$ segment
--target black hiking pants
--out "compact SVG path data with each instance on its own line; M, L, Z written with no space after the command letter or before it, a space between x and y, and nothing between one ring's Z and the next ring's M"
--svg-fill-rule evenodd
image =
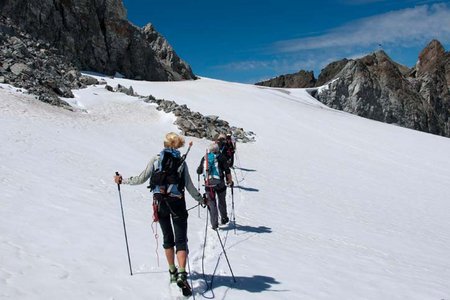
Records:
M207 187L206 189L207 201L210 213L210 220L212 228L215 229L219 226L219 214L222 219L227 217L226 190L227 187L223 181L222 181L213 187Z
M176 251L183 250L187 250L187 224L188 214L186 208L186 203L184 198L178 198L166 196L159 194L154 194L154 199L158 200L159 206L158 213L160 226L163 234L163 248L166 249L176 247Z

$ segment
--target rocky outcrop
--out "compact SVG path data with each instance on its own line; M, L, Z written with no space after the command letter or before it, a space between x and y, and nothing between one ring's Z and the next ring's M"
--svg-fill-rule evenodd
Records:
M157 106L157 110L161 110L167 113L173 113L176 118L175 123L181 131L184 136L191 136L199 138L205 138L214 141L216 140L218 135L231 133L235 137L236 141L245 143L255 141L255 133L234 126L230 126L228 122L220 119L218 116L211 115L205 116L198 112L193 112L185 105L179 105L174 101L161 99L157 99L151 95L149 96L141 96L134 92L132 85L128 88L118 85L114 88L108 85L105 87L108 91L115 92L119 92L124 93L130 96L134 96L142 98L146 103L155 103Z
M394 123L406 127L429 132L430 127L428 123L428 117L435 119L431 109L424 104L419 94L414 92L412 84L404 77L394 62L383 51L379 51L375 53L356 60L352 60L348 61L344 68L333 77L337 78L329 84L327 89L320 90L315 97L328 106L358 115L364 117L388 123Z
M1 0L0 5L1 15L8 17L25 31L33 36L44 40L57 48L59 52L80 69L99 72L106 74L113 75L118 72L129 78L161 81L191 79L195 78L189 65L179 58L164 38L155 31L153 26L149 25L141 29L128 22L126 18L126 11L121 0L42 0L38 1L18 0Z
M0 28L0 83L10 84L18 88L24 89L28 92L37 96L39 100L53 105L60 106L71 109L70 105L65 101L60 99L60 97L69 98L73 97L71 90L75 88L82 88L92 84L98 84L98 81L94 78L83 75L48 43L41 40L34 39L28 34L23 32L8 20L0 16L1 25Z
M300 70L299 72L292 74L282 75L272 79L256 83L256 85L271 87L275 87L298 88L307 88L315 86L316 80L312 71L308 71Z
M422 131L440 135L450 137L450 101L449 86L447 78L449 59L449 55L437 40L433 40L419 55L419 61L413 69L407 70L402 66L394 62L382 51L354 60L349 60L343 69L335 75L332 82L328 84L328 88L320 90L314 97L330 107L343 110L357 115Z
M350 60L346 59L331 63L323 69L316 83L316 87L323 86L311 92L318 100L330 107L348 112L364 117L409 128L444 136L450 137L450 55L437 40L432 40L419 55L419 59L415 67L410 69L391 60L384 51L379 51L358 59ZM302 87L299 85L287 85L281 81L273 81L271 86L280 87Z
M153 50L165 71L169 76L170 80L196 79L196 78L193 74L191 68L184 61L179 58L172 47L164 37L157 32L152 24L148 24L143 27L142 31L146 40L148 41L152 50Z
M450 52L446 53L444 48L439 41L433 40L428 45L419 55L419 59L413 71L411 81L420 95L436 114L436 124L432 124L436 127L434 130L440 134L450 136L450 85L448 80L450 72Z
M348 60L347 59L343 59L329 64L323 69L322 69L317 80L316 85L317 86L321 86L330 81L345 67L348 62Z

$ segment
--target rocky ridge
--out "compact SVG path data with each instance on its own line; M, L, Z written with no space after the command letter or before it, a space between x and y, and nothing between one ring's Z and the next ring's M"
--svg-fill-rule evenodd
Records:
M348 112L364 117L409 128L444 136L450 137L450 53L446 51L439 41L433 40L421 51L417 65L410 69L395 62L383 51L378 51L358 59L346 59L331 63L323 69L314 86L318 87L326 84L326 88L319 88L312 91L313 96L323 103L330 107ZM261 85L293 88L302 86L293 84L287 85L275 85L281 81L272 80L271 82L257 83ZM296 75L300 76L306 72L297 72ZM296 81L301 82L301 78Z
M130 96L140 97L144 101L148 103L153 103L157 105L157 110L161 110L167 113L173 113L176 118L174 124L178 126L184 136L191 136L199 138L205 138L212 141L216 140L218 135L231 133L235 138L237 142L247 143L255 141L255 134L251 131L244 131L244 129L229 125L227 121L222 120L217 116L211 115L205 116L198 112L193 112L185 105L179 105L174 101L162 99L157 99L151 95L147 96L138 95L131 86L127 88L121 85L114 87L106 85L106 90L113 92L119 92L124 93Z
M166 40L149 24L143 28L139 28L130 23L126 18L126 11L122 0L42 0L38 1L18 0L2 0L0 4L0 14L5 17L10 18L13 23L32 36L43 40L53 46L80 70L93 71L109 75L120 73L129 78L146 80L163 81L190 79L196 79L189 65L179 58Z
M255 83L257 85L271 87L304 88L314 87L316 84L316 80L313 71L308 71L300 70L299 72L292 74L282 75L269 80L264 81Z
M71 109L70 105L59 97L73 98L72 89L83 88L89 85L98 84L98 81L94 78L82 75L75 66L68 62L64 56L60 55L58 51L47 42L33 38L16 26L8 19L0 16L0 83L10 84L18 88L25 89L28 93L36 95L39 100L53 105L60 106Z

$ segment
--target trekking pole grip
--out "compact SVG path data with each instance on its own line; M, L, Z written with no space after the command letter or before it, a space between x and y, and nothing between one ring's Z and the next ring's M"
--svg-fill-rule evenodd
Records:
M120 185L121 181L120 179L120 183L117 183L118 189L120 192ZM115 173L116 176L120 176L119 172L117 170Z

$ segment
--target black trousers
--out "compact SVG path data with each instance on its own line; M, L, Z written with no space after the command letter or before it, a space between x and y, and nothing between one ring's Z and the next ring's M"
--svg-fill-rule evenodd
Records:
M159 206L158 213L160 226L163 234L163 248L167 249L175 247L177 252L181 250L187 250L187 225L188 213L186 209L186 203L184 198L178 198L166 196L162 196L161 194L154 194L154 199L158 200Z

